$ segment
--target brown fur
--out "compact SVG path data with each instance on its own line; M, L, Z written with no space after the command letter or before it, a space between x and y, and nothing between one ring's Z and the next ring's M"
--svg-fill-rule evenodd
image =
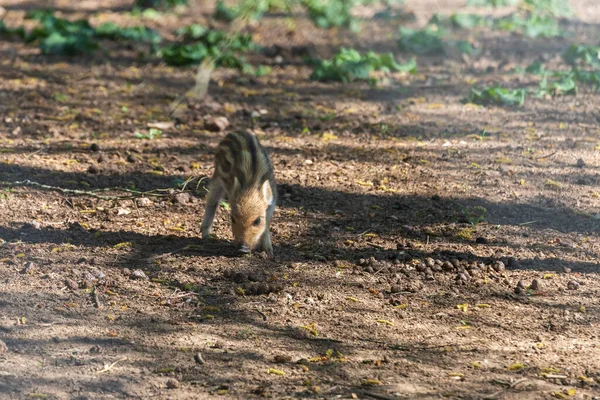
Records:
M202 225L202 233L204 238L210 235L217 205L222 197L226 195L230 203L234 244L244 250L262 249L272 256L273 253L269 229L276 201L276 185L272 167L267 153L253 134L245 132L228 134L219 144L215 159L215 170L211 182L204 219Z

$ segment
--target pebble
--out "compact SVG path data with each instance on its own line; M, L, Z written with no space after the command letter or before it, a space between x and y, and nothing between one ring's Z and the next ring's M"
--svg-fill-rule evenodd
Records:
M136 201L138 207L148 207L152 205L152 201L149 198L145 197L140 197L142 198L138 198Z
M90 146L90 150L93 152L98 152L100 150L100 146L96 143L92 143Z
M177 193L174 197L174 199L175 203L184 205L190 203L191 199L191 197L189 193L181 192L182 193Z
M67 278L65 279L65 283L71 290L75 290L74 291L79 289L79 285L73 280L69 278Z
M578 282L572 280L567 283L567 288L570 290L575 290L579 289L579 285L580 286Z
M225 117L215 117L209 119L205 121L205 126L209 131L218 132L224 131L230 124L227 118Z
M519 287L523 289L525 289L526 285L524 281L520 280L517 284L517 287Z
M30 222L29 221L28 226L33 228L37 230L39 230L41 229L41 225L40 222L34 220Z
M129 154L126 159L128 163L134 163L138 160L137 159L133 154Z
M525 293L525 289L519 286L517 286L516 288L515 286L514 292L515 294L520 295L524 294Z
M6 344L1 340L0 341L0 354L2 354L8 352L8 348Z
M287 363L291 362L292 359L291 356L287 355L275 355L274 358L273 362L280 364Z
M149 280L148 276L142 271L142 270L138 269L132 272L130 276L131 279L138 279Z
M483 237L477 237L475 241L478 244L488 244L489 242L489 240L487 238Z
M576 163L576 165L578 168L582 168L586 166L586 165L585 161L581 158L579 158Z
M166 383L166 387L169 389L174 389L179 387L179 381L173 378L170 378Z
M541 289L541 283L538 279L534 279L531 284L530 287L531 289L536 291Z
M503 272L505 269L505 264L501 261L495 261L493 265L493 269L497 272Z
M446 271L452 271L454 270L454 266L448 261L444 261L442 264L442 269Z

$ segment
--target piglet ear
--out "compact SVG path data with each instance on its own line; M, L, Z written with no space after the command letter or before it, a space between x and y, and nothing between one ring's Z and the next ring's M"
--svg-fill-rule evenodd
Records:
M268 179L263 183L262 188L262 190L263 198L266 204L269 206L273 203L273 194L271 186L271 185Z

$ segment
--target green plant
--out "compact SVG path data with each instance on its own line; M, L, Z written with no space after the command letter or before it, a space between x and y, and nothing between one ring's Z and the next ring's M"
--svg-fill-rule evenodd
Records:
M567 72L554 72L551 76L556 79L549 81L547 72L545 72L539 85L539 89L536 93L536 96L541 97L548 95L554 96L563 95L576 95L578 90L576 82L576 77L573 71Z
M485 105L491 104L502 105L523 105L526 94L526 89L514 89L502 88L498 86L489 88L486 88L479 90L472 88L471 92L468 99L471 103Z
M71 21L64 19L55 17L52 11L46 10L34 10L26 13L26 18L35 20L39 22L39 26L35 27L29 32L24 34L24 37L27 42L33 42L39 40L42 53L47 54L55 54L74 55L87 53L97 48L98 46L93 37L95 32L87 20L81 20Z
M333 56L331 60L318 60L310 78L311 80L326 81L336 81L347 82L355 80L369 80L372 71L400 71L412 73L416 72L416 62L414 59L404 64L399 64L391 53L381 54L377 54L373 52L369 52L363 55L358 50L342 48L338 53Z
M135 137L139 139L143 139L152 140L158 137L162 136L163 132L161 130L154 128L150 128L147 134L143 134L137 131L135 133Z
M317 27L323 28L340 27L348 28L351 30L357 30L358 28L357 22L352 15L352 8L356 5L357 1L355 0L329 0L324 2L317 0L303 0L303 4L306 8L310 17Z
M568 64L574 66L580 65L589 66L593 66L595 67L600 66L600 47L594 46L572 44L563 56L564 61Z
M532 13L523 16L519 14L512 14L506 17L498 19L495 21L494 25L497 29L514 32L519 32L528 37L553 37L560 36L562 33L557 20L553 17L545 15L534 14Z
M152 29L143 26L139 26L123 28L111 22L100 24L95 30L95 37L113 40L127 40L137 42L145 42L154 44L158 44L163 40L159 33Z
M572 10L569 4L569 0L524 0L521 6L521 8L528 10L535 14L556 17L568 16L572 15Z
M194 43L179 43L167 46L160 50L160 54L165 62L170 65L178 66L195 65L200 63L207 57L211 57L215 59L215 64L221 66L243 69L249 66L242 57L237 54L248 51L254 50L258 47L253 43L251 35L247 34L243 34L229 35L222 31L215 30L201 29L197 26L189 26L180 29L176 32L188 39L193 39Z
M480 206L473 206L471 207L467 207L463 209L463 213L469 223L474 226L486 220L487 214L487 208Z
M468 6L492 7L496 7L511 6L516 4L520 1L518 0L469 0L467 3Z
M188 5L188 0L135 0L134 5L134 9L139 9L143 10L148 9L159 9L166 10L171 9L178 6L184 6Z
M422 30L417 30L401 27L400 32L401 36L398 43L400 50L421 55L439 53L443 51L443 43L441 39L441 33L439 29L437 30L429 26Z

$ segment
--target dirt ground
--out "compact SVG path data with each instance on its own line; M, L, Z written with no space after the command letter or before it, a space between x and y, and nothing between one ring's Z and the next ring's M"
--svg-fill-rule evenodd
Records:
M192 85L195 71L138 60L134 50L112 45L92 56L68 58L39 55L39 48L3 37L0 46L0 398L93 399L315 398L358 399L591 399L600 394L600 158L599 95L585 86L577 95L550 99L528 98L523 107L478 107L462 102L472 86L499 82L511 87L536 85L534 78L506 72L539 59L556 63L571 43L598 44L600 8L595 1L572 1L577 15L561 23L572 34L566 38L536 39L490 31L457 33L481 45L482 55L471 57L418 57L418 75L390 74L377 86L312 82L301 53L329 56L340 44L380 51L396 50L394 35L399 24L422 26L435 11L447 15L465 6L463 1L408 1L404 12L415 12L416 20L366 21L361 35L316 30L302 18L295 25L283 16L267 16L255 30L255 40L271 50L254 61L273 65L273 75L252 79L226 69L214 72L207 100L184 102L173 127L163 126L164 134L151 140L137 138L135 132L148 133L148 124L170 121L169 106ZM205 119L227 117L231 130L252 128L271 154L279 187L279 201L272 229L275 257L238 257L231 247L228 212L222 207L215 223L217 239L204 244L199 238L206 179L212 172L212 149L225 133L205 130ZM89 17L92 22L140 23L139 17L124 15L120 1L48 1L69 18ZM183 13L145 22L167 36L174 28L193 22L208 23L213 2L202 2ZM7 26L21 25L25 10L39 7L42 2L0 0ZM72 190L127 188L152 192L143 199L119 199L132 193L110 190L85 195L33 186L25 181ZM184 192L176 186L192 176Z

